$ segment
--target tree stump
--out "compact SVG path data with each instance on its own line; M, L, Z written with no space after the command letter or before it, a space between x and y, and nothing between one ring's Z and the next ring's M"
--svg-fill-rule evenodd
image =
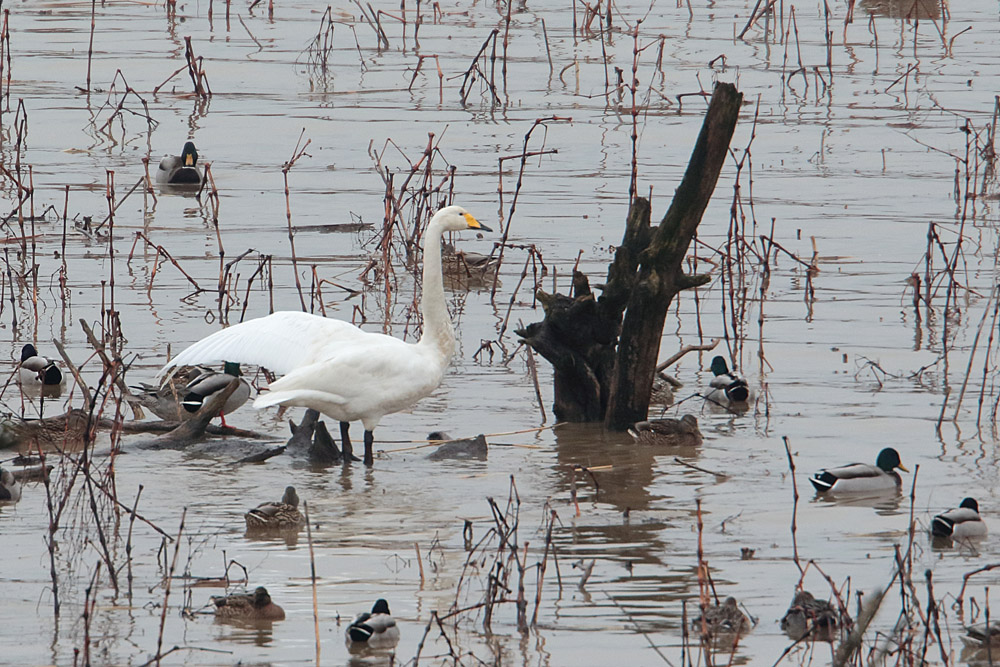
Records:
M537 291L546 317L516 332L527 343L554 366L555 416L561 421L603 421L608 429L623 430L633 423L646 419L665 316L674 296L681 290L708 283L709 275L686 275L681 265L713 192L726 157L742 103L742 96L731 83L718 83L715 90L683 178L667 212L656 228L651 227L650 203L637 196L630 207L624 237L609 268L601 297L595 297L584 274L573 273L573 297Z

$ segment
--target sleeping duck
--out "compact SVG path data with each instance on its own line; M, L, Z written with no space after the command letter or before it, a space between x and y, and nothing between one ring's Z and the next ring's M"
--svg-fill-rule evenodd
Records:
M379 598L375 603L370 613L366 612L358 615L348 627L346 633L346 646L352 651L366 648L392 648L399 642L400 634L395 619L392 618L387 601Z
M10 470L0 469L0 502L5 502L16 503L20 500L22 491L20 482L16 478Z
M160 163L155 176L156 183L162 184L196 186L201 185L204 177L197 163L198 154L193 142L187 141L184 145L180 156L170 155L163 158Z
M934 517L931 523L931 534L938 537L946 537L954 539L962 539L986 536L987 528L980 515L977 500L967 496L961 503L959 507L947 511Z
M23 346L21 354L21 360L19 365L18 374L22 387L60 387L64 381L63 375L55 362L38 354L37 350L33 344L29 343Z
M628 431L637 443L647 445L670 446L699 446L703 440L695 415L687 414L678 419L666 418L649 420L635 423Z
M281 607L273 602L267 590L263 587L257 587L253 593L235 594L224 596L213 596L211 600L215 608L216 618L251 621L276 621L285 619L285 612Z
M961 638L965 645L972 648L1000 647L1000 621L993 620L987 626L986 622L973 625L966 626L966 635Z
M848 493L890 491L899 491L902 481L896 469L909 472L902 464L898 452L892 447L881 450L874 465L861 463L855 463L822 470L811 477L810 481L819 493L829 492L836 493Z
M711 639L716 639L722 636L737 634L742 635L752 630L752 624L745 614L740 610L736 599L730 595L721 605L716 604L704 609L703 614L692 620L692 626L696 632L702 632L702 620L704 620L708 635Z
M706 398L722 405L736 404L744 405L750 400L750 391L746 379L739 375L734 369L730 370L726 361L722 356L714 356L710 367L714 376L710 382L711 391Z
M244 514L247 532L297 529L304 524L304 518L298 509L299 499L294 486L287 486L280 502L265 502Z
M817 600L810 592L802 590L796 593L788 610L781 621L781 629L795 641L806 637L819 641L831 642L837 637L840 624L839 614L830 602L823 600Z

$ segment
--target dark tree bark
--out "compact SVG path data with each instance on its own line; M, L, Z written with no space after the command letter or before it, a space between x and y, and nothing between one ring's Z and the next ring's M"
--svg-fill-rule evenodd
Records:
M552 363L555 371L555 416L562 421L603 421L609 429L622 430L647 416L650 393L666 313L674 296L681 290L708 283L708 275L686 275L681 265L713 192L726 157L743 98L732 84L717 84L686 171L667 212L657 227L652 227L649 201L636 197L629 212L624 236L610 267L601 298L594 298L586 277L576 272L573 278L573 297L539 291L538 296L545 313L544 320L517 331L524 341Z

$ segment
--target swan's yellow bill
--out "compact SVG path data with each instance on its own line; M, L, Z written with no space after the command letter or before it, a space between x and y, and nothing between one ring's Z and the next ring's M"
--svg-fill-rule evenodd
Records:
M489 232L492 232L493 230L479 222L475 217L468 213L464 213L463 215L469 227L473 229L478 229Z

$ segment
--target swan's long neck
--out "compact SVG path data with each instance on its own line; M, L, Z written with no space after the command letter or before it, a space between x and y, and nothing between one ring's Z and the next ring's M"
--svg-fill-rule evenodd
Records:
M441 249L444 228L432 219L425 233L423 259L423 286L421 300L421 313L423 317L423 331L419 344L432 347L439 351L445 360L450 360L454 353L455 337L445 299L443 283Z

